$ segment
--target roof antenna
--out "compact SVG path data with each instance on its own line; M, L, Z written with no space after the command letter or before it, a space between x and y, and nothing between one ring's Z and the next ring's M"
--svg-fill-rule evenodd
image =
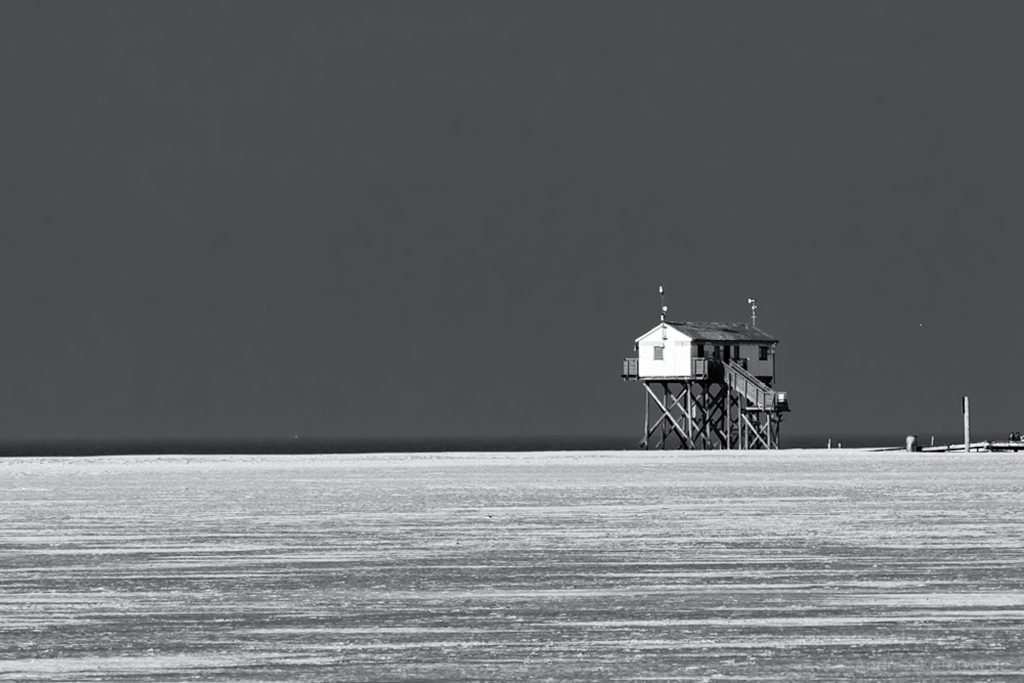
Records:
M661 310L660 317L662 336L663 340L667 339L667 332L665 322L668 309L667 305L665 303L665 294L663 286L659 285L659 294L661 305Z
M750 305L751 311L751 326L756 328L756 321L757 317L756 313L757 307L756 299L752 298L748 298L746 302Z

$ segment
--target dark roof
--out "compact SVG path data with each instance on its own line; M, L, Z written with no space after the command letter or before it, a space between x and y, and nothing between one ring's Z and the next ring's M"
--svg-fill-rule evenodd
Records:
M724 342L777 342L777 339L748 323L724 322L668 322L671 326L690 337L695 341Z

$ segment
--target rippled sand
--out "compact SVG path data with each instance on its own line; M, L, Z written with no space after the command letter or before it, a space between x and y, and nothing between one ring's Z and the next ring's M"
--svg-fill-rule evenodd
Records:
M767 454L620 453L422 454L285 456L178 456L0 460L0 680L385 680L521 679L822 680L1024 680L1024 455L788 451Z

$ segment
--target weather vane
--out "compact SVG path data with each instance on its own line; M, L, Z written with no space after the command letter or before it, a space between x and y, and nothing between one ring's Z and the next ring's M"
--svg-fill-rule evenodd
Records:
M756 314L757 306L756 299L752 298L748 298L746 302L750 305L751 311L751 323L752 327L756 327Z

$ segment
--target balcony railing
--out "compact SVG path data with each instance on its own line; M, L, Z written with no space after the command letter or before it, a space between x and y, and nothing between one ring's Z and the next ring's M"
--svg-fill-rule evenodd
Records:
M714 358L691 358L691 374L687 376L646 376L645 379L665 381L681 380L709 380L713 382L723 382L746 399L748 410L789 412L788 398L785 392L777 391L762 382L739 363L734 361L726 363ZM623 358L621 378L629 380L640 380L638 357Z
M691 362L691 374L684 379L707 379L714 366L715 360L706 358L693 358ZM625 379L639 379L639 365L638 358L623 358L621 377Z

